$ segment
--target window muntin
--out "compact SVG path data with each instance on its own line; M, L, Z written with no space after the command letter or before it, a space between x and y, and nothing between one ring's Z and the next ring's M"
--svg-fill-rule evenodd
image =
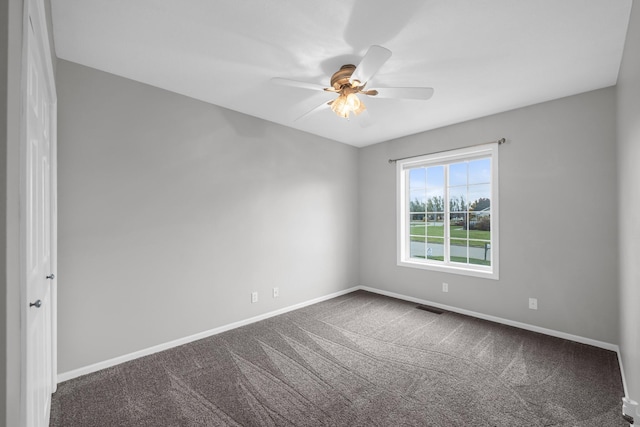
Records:
M498 279L498 240L497 219L498 215L497 156L497 143L486 146L460 150L398 161L399 202L398 259L399 265L438 270Z

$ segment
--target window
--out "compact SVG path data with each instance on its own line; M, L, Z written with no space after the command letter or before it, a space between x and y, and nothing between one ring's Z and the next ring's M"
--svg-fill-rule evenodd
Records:
M498 279L498 143L439 153L397 161L398 189L398 265L489 278Z

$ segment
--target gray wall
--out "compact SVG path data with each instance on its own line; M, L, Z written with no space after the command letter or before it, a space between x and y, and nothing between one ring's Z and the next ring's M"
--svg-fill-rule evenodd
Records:
M4 425L6 421L6 386L7 360L6 356L7 344L7 331L6 327L7 301L6 297L8 284L6 267L7 207L7 189L6 185L7 171L7 122L8 100L7 96L8 84L7 74L8 56L8 16L9 11L8 2L0 2L0 139L0 176L4 177L0 190L0 291L0 326L0 364L0 408L0 425Z
M65 372L358 285L357 228L357 149L72 63L59 60L57 72L59 111L58 139L59 253L59 373ZM259 291L259 303L250 304L251 291ZM271 298L271 287L280 288L280 298Z
M616 207L615 89L607 88L455 125L367 147L360 151L360 281L363 285L606 342L618 344L617 229ZM500 147L499 157L500 219L500 277L498 281L396 266L396 166L388 164L387 159L414 155L495 140L501 137L507 138L508 143ZM538 298L538 311L528 309L528 297ZM449 293L441 293L442 282L449 282Z
M621 350L630 398L640 402L640 334L638 330L640 323L640 230L640 166L640 6L636 1L633 6L619 78L617 90L619 181L619 204L618 208L620 245L620 306Z

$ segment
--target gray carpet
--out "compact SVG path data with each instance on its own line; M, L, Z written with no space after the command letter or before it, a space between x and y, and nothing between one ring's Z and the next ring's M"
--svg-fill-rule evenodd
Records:
M360 291L62 383L53 397L51 426L475 426L627 426L620 417L622 385L616 354L606 350L452 313L436 314L414 308L416 304Z

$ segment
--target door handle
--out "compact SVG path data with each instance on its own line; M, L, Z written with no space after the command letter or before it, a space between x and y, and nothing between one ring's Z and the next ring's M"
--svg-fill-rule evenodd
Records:
M41 300L39 299L34 302L35 303L31 303L30 302L29 307L33 307L40 308L42 304Z
M47 276L46 275L46 279L48 279L52 280L56 277L55 276L53 273L51 274Z

